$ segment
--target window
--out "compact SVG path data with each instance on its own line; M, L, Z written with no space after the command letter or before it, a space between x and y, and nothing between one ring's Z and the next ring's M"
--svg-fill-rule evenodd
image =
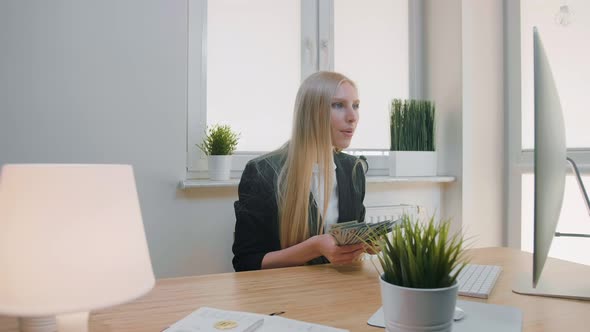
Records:
M590 87L590 67L587 60L590 56L590 49L586 42L590 37L590 4L586 1L569 1L569 7L575 11L574 21L568 26L559 25L555 21L555 14L559 12L562 1L555 0L547 1L522 0L522 19L521 47L522 57L522 149L532 149L534 141L533 124L534 120L533 111L533 64L532 27L536 25L539 29L551 67L560 98L566 127L566 139L568 148L575 148L590 149L590 136L587 132L590 121L590 111L586 97Z
M390 150L389 108L392 98L408 98L408 73L409 69L408 54L408 1L375 0L361 3L357 0L339 0L334 2L334 70L348 74L358 84L361 103L360 119L355 136L351 144L351 148L373 148Z
M288 139L295 95L301 79L301 59L300 54L301 24L300 5L298 0L281 1L265 0L216 0L208 2L207 15L207 104L206 117L209 124L222 123L231 125L233 129L241 133L241 137L238 149L244 151L269 151L277 148Z
M232 170L240 171L248 160L254 155L277 148L289 139L295 96L301 80L317 70L337 70L352 78L358 84L361 101L361 118L351 149L389 149L388 109L392 98L408 98L408 3L402 0L378 0L366 3L350 0L286 0L282 1L262 0L189 0L189 47L187 167L189 172L188 177L206 177L206 159L195 144L200 143L207 125L218 123L229 124L241 134L237 155L232 162Z
M590 56L590 48L584 42L590 38L590 3L583 1L568 1L568 5L574 13L573 20L570 25L564 26L560 24L556 16L563 2L555 0L549 1L521 0L521 72L522 76L521 127L522 152L521 156L522 172L520 184L521 196L521 250L532 251L533 245L533 197L532 150L534 142L533 85L533 75L532 26L538 26L550 63L562 106L566 131L566 141L568 148L568 155L576 161L582 172L588 172L590 157L590 137L587 133L587 125L590 121L590 115L585 98L590 86L588 79L590 72L587 60ZM590 233L590 220L574 177L569 175L566 180L566 184L561 214L557 229L561 232L578 233ZM590 265L590 258L582 254L590 250L590 240L576 238L555 238L549 254L550 256ZM590 187L590 175L582 176L587 189Z

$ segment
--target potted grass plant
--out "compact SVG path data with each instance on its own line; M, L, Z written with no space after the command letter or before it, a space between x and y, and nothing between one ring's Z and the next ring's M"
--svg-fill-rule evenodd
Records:
M413 219L407 215L403 215L399 224L388 235L384 232L373 234L367 243L373 252L382 251L377 255L380 266L380 283L386 331L390 332L444 331L451 331L458 289L457 277L466 263L463 238L460 233L450 234L450 221L435 222L432 216L429 221L423 223Z
M239 135L233 131L229 125L221 125L217 124L209 127L201 144L196 144L208 157L208 169L210 180L229 180L230 176L231 162L231 156L234 152L237 146L239 139Z
M408 100L394 99L391 104L390 115L390 130L391 138L389 170L389 176L434 176L437 172L437 158L435 148L435 106L432 102L425 100Z

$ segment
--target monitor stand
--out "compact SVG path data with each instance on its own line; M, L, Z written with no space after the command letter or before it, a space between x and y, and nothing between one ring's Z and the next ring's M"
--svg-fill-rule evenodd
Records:
M553 258L547 258L541 277L536 288L532 288L532 266L529 267L526 273L521 273L517 278L512 292L520 294L571 299L590 301L590 266L565 261Z
M579 189L586 207L588 213L590 216L590 200L589 198L583 182L576 164L574 160L568 157L566 159L570 165L577 181ZM567 233L555 232L555 237L577 237L590 238L590 234L571 233Z
M541 296L563 298L590 301L590 266L569 262L548 257L536 288L532 288L532 268L530 265L528 271L518 276L513 292L520 294ZM575 161L567 156L567 161L570 165L575 176L587 210L590 216L590 201ZM560 237L581 237L590 238L590 234L568 233L555 232L555 236Z

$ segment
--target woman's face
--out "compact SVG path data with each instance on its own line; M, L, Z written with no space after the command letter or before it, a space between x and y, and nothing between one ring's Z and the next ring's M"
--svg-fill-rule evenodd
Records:
M347 82L343 82L338 88L331 102L331 131L332 142L335 148L342 149L347 148L350 144L359 119L359 100L356 88Z

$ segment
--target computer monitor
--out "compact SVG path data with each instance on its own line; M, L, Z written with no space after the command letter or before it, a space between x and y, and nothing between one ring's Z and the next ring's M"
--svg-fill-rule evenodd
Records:
M534 60L534 194L534 247L533 270L533 286L536 287L548 255L560 215L565 187L566 167L566 147L565 128L560 101L548 60L541 40L537 28L534 28L533 36Z
M566 171L566 161L570 161L589 209L588 199L575 164L567 155L564 119L558 93L545 50L537 28L533 28L534 65L534 132L534 244L532 278L521 279L514 292L526 294L590 300L590 279L567 276L568 272L575 274L575 271L551 271L546 278L541 279L553 238L556 234L557 225L560 215L565 187ZM560 234L564 236L586 236L583 234Z

